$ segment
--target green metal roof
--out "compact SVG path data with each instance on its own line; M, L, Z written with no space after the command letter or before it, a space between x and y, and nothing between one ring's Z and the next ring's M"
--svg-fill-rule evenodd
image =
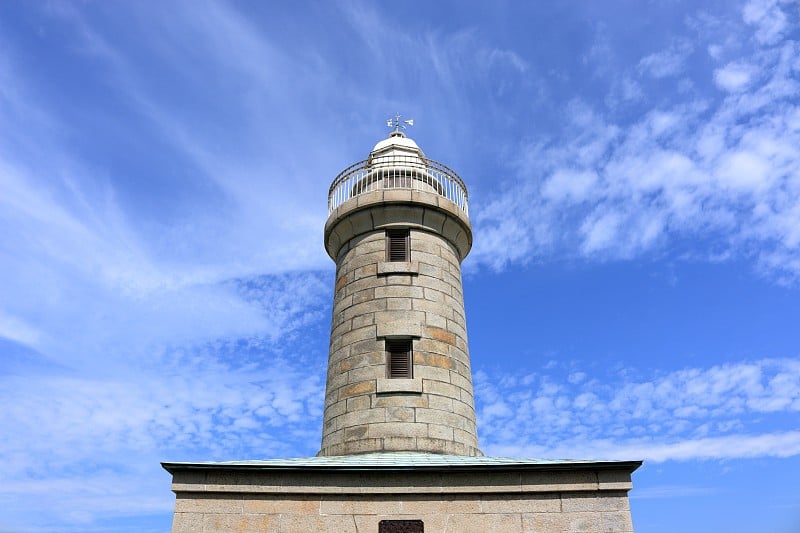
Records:
M349 471L378 470L417 470L421 471L442 470L524 470L533 469L544 470L613 468L634 470L641 465L641 461L606 461L551 459L530 459L495 457L478 457L412 452L381 452L364 454L340 456L212 462L165 462L161 465L171 473L178 470L214 470L223 469L246 470L304 470L308 471L331 470Z

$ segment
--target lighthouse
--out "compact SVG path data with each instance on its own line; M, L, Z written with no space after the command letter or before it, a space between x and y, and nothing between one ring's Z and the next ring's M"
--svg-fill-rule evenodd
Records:
M348 167L333 180L329 193L324 239L326 251L336 264L336 271L321 450L319 456L334 456L374 452L403 451L475 456L479 454L460 265L472 246L472 230L468 216L468 193L463 180L449 167L427 158L417 144L400 130L399 116L393 132L385 139L377 143L366 159Z
M467 189L461 178L449 167L426 157L418 145L404 134L399 116L395 116L389 136L376 144L365 159L350 166L335 176L328 193L328 217L324 229L324 245L336 268L321 446L315 457L280 459L250 459L220 462L166 462L161 464L173 477L172 488L176 495L172 532L222 533L230 531L291 533L302 531L341 533L519 533L533 531L628 533L633 531L628 495L632 474L642 461L521 459L483 456L478 443L460 264L470 252L473 240Z

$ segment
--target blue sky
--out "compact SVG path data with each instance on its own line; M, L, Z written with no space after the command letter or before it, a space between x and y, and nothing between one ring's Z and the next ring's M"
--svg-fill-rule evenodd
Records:
M328 186L339 170L362 159L386 133L385 120L397 111L417 122L410 134L429 156L454 168L467 182L476 243L463 268L481 447L489 455L553 458L644 459L631 494L634 524L639 532L798 531L800 526L800 169L800 11L795 1L624 1L601 2L271 2L4 2L0 4L0 440L0 531L168 531L174 499L159 461L225 460L314 455L319 447L334 267L321 246Z

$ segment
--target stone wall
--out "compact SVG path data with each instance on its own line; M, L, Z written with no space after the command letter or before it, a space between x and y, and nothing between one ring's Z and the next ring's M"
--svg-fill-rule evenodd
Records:
M176 501L173 532L187 533L244 532L286 532L377 533L380 520L423 520L426 533L515 533L524 532L573 533L582 532L626 533L633 531L627 494L630 484L630 471L572 471L566 470L549 472L459 473L335 473L321 474L239 473L231 472L175 474Z
M479 455L461 279L460 258L453 244L441 236L424 229L412 228L410 232L410 262L386 262L385 229L373 230L351 238L338 252L321 455L338 455L376 451L410 450L465 455ZM386 337L413 338L413 379L387 379L385 345Z

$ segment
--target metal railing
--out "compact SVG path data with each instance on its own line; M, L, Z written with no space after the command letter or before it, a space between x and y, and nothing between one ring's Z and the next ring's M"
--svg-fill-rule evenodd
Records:
M345 169L335 178L330 188L328 198L328 210L329 214L346 201L368 192L391 189L407 189L420 190L435 193L453 202L466 214L468 214L468 193L463 181L452 169L436 161L415 156L390 155L373 157L354 164Z

